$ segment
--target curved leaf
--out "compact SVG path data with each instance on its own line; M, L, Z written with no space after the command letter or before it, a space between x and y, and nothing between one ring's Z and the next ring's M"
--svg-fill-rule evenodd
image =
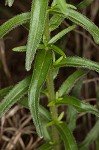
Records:
M78 70L76 71L66 79L60 87L58 91L59 97L60 97L65 94L68 94L70 91L74 86L77 81L89 71L83 70Z
M19 15L17 15L14 17L10 19L6 22L0 26L0 38L2 38L3 37L13 29L18 26L26 23L30 20L30 13L23 13Z
M66 150L78 150L76 142L71 132L65 123L59 123L61 124L56 124L56 127L64 143L65 149Z
M58 105L63 105L61 104L66 105L70 105L76 108L78 112L89 112L97 116L98 118L99 116L99 111L91 105L87 103L83 102L83 101L71 96L66 96L68 95L65 96L62 98L58 100L53 101L52 103Z
M76 24L79 25L88 31L93 37L94 41L98 44L99 44L99 28L89 19L87 17L76 11L71 9L68 9L68 12L66 12L66 17Z
M41 89L46 79L46 76L50 67L52 60L52 51L40 50L42 51L38 51L37 56L35 62L34 70L31 82L30 84L29 93L28 98L29 96L29 105L32 116L35 126L37 130L38 135L41 136L42 136L42 128L39 115L39 110L38 112L39 106L39 97Z
M72 5L67 4L65 0L57 0L58 8L60 9L60 13L63 13L65 16L67 18L73 22L74 23L78 25L79 25L87 30L93 37L94 41L98 44L99 44L99 28L89 19L85 16L73 9L76 9L72 7L74 6Z
M27 92L30 81L30 79L32 78L28 77L27 78L21 81L16 85L15 85L9 93L10 94L7 94L5 98L4 98L0 104L0 118L6 111L7 113L7 110L11 108L11 106L15 103L25 94L27 93L25 92Z
M65 66L69 67L73 67L84 68L89 69L95 71L99 73L99 63L97 63L93 61L83 58L79 57L67 57L65 58L61 59L63 60L58 61L58 59L55 63L54 61L54 67L65 67Z
M30 27L28 39L27 45L26 56L26 69L28 72L31 68L31 66L35 53L36 53L36 49L37 49L41 40L44 28L45 20L46 16L46 12L48 4L48 0L32 0L31 15L30 23Z

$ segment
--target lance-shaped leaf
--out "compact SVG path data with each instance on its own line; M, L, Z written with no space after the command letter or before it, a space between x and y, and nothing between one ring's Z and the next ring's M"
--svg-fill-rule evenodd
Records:
M24 45L25 46L21 46L13 48L12 50L16 52L26 52L26 46ZM38 50L39 49L45 49L45 46L43 44L39 44Z
M97 63L93 61L83 58L77 57L68 57L64 58L62 60L58 61L58 59L55 63L54 61L54 66L57 67L65 67L65 66L69 67L73 67L84 68L89 69L95 71L99 73L99 63Z
M39 97L41 89L46 79L47 74L51 64L52 60L52 51L40 50L42 51L38 51L37 54L37 56L35 62L34 70L31 82L30 84L29 93L28 98L29 96L29 105L32 116L37 132L40 137L42 136L42 128L39 115Z
M65 0L57 0L58 8L60 9L60 13L63 13L65 16L67 18L76 24L79 25L87 30L93 37L94 41L98 44L99 44L99 28L89 19L85 16L75 10L74 11L75 7L72 6L74 5L71 5L67 4Z
M68 127L65 123L62 123L58 124L57 122L56 127L64 143L65 149L66 150L78 150L76 142L71 132Z
M68 94L70 91L74 86L77 81L89 71L83 70L78 70L76 71L66 79L60 87L58 91L59 97L60 97L65 94Z
M7 4L10 8L13 4L14 2L14 0L6 0L5 3L6 6Z
M26 23L29 22L30 18L30 13L23 13L19 15L17 15L14 17L10 19L6 22L0 26L0 38L2 38L3 37L13 29L18 26Z
M93 37L94 41L98 44L99 44L99 28L89 19L85 16L78 12L72 9L68 9L68 13L67 18L70 19L70 20L78 25L79 25L87 30Z
M83 101L71 96L66 96L68 95L64 96L64 97L57 100L55 100L49 103L49 106L53 104L59 105L63 105L61 104L66 105L70 105L76 108L78 112L89 112L97 116L98 118L99 116L99 111L91 105L87 103L83 102Z
M76 25L72 25L74 26L71 26L63 30L54 36L48 43L49 44L53 44L63 37L65 35L76 28Z
M0 116L2 116L6 111L7 113L7 110L11 108L11 106L19 100L20 100L21 97L25 94L26 94L27 91L29 86L30 81L30 77L27 77L27 78L21 81L16 85L15 85L9 93L10 94L7 94L0 104Z
M36 53L36 49L37 49L41 40L44 28L45 20L46 16L46 12L48 4L48 0L32 0L31 15L30 23L30 27L28 39L27 45L26 56L26 69L28 72L31 68L31 66L35 53Z

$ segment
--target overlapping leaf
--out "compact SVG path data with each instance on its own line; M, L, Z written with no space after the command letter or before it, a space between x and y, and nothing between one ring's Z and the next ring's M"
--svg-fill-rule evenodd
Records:
M46 12L48 3L48 0L32 0L31 15L30 23L30 27L28 39L27 45L26 56L26 69L27 71L31 69L31 65L35 54L36 53L36 49L37 49L41 40L44 28L45 20L46 16Z
M30 85L29 92L29 105L33 120L39 136L42 136L42 128L39 115L39 97L42 85L43 85L46 79L46 76L50 67L52 60L52 53L51 51L41 50L42 51L38 51L35 63L33 75Z

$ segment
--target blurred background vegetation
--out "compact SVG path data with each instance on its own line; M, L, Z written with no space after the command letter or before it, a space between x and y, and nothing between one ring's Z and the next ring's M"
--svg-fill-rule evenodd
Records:
M38 138L34 127L32 121L30 114L28 110L19 105L15 105L15 106L11 108L9 112L0 120L0 150L34 150L44 142ZM12 51L12 48L23 45L25 45L27 41L28 31L21 26L15 29L8 34L5 38L0 40L0 89L15 84L29 74L32 72L26 72L24 65L25 65L25 53L17 53ZM85 30L78 26L75 30L71 32L56 43L59 47L63 49L67 56L79 56L87 58L97 62L99 62L99 46L94 43L92 37ZM94 105L99 105L99 78L99 74L91 70L84 79L79 81L75 87L71 92L75 96L85 100ZM30 11L31 5L31 0L15 0L14 5L10 8L4 5L4 1L0 1L0 25L9 19L17 14L24 12ZM76 126L74 133L76 139L78 143L84 140L89 131L92 129L97 119L93 115L87 114L85 115L80 113L76 120L76 116L72 116L76 122ZM80 11L89 18L99 27L99 0L94 0L92 4L86 9ZM73 68L65 68L67 69L62 68L59 73L55 81L55 85L56 91L61 84L69 75L76 70ZM99 128L96 128L97 133L93 133L94 137L92 137L92 141L89 144L89 150L99 150L99 145L98 147L99 140L95 138L96 134L99 133ZM52 32L52 36L63 29L65 29L72 22L65 20L59 27L59 28ZM76 6L82 0L68 0L68 2ZM45 97L41 97L42 104L46 106L47 103ZM58 111L65 110L67 108L62 106ZM65 114L64 120L69 119Z

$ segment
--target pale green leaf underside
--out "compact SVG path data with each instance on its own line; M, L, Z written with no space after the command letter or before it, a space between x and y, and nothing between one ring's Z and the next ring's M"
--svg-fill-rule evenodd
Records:
M64 66L68 67L72 67L83 68L89 69L95 71L99 73L99 63L97 63L93 61L83 58L77 57L65 57L67 58L63 58L58 64L57 61L54 63L54 67L66 67Z
M56 127L64 143L65 149L66 150L78 150L76 142L71 132L65 123L59 123L61 124L56 124Z
M39 106L39 97L41 89L46 79L47 74L51 64L52 60L52 52L50 51L42 50L37 52L37 56L35 62L34 70L31 82L30 84L28 98L29 96L29 105L32 116L37 132L39 136L42 136L42 128L39 115L39 110L38 112Z
M9 93L10 94L7 94L0 104L0 117L11 108L11 106L19 100L20 100L21 97L27 92L30 81L30 77L27 77L27 78L21 81L14 87L12 89Z
M48 3L48 0L32 0L31 15L30 23L30 27L29 32L27 45L26 56L26 69L28 72L31 68L31 65L34 58L34 56L41 40L44 28L45 20L46 16L46 12Z

